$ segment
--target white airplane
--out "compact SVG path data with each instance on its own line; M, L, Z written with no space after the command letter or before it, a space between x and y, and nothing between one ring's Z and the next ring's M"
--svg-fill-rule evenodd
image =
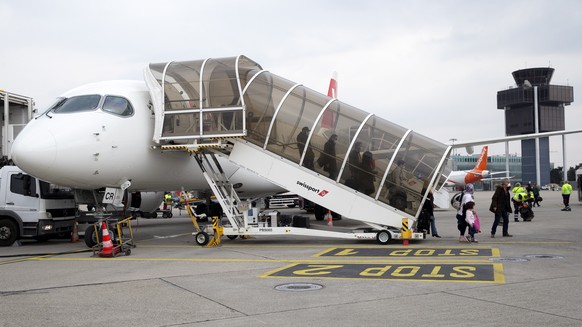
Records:
M506 177L492 177L493 175L506 173L505 171L492 173L487 169L488 146L484 146L476 163L473 169L464 171L452 171L449 175L447 179L447 184L457 186L464 186L467 184L485 180L493 180L502 179Z
M128 191L152 191L184 189L209 192L210 188L199 166L190 153L167 151L160 148L160 144L172 144L172 141L165 141L159 132L167 121L184 130L198 127L184 119L180 126L180 115L199 105L198 110L201 115L199 131L205 130L202 120L211 121L206 118L224 107L232 106L232 94L221 94L220 98L209 99L223 104L207 109L203 109L203 102L210 100L195 93L198 89L187 89L176 86L171 96L198 99L166 104L166 109L174 112L161 112L155 108L164 108L162 99L152 96L152 88L146 73L146 81L112 81L90 84L76 88L61 95L54 104L41 115L33 119L19 134L12 147L12 159L19 167L32 175L59 185L86 190L93 190L106 187L119 188L125 185ZM282 187L257 176L254 172L236 165L223 157L217 158L241 198L252 199L285 191ZM216 81L216 86L231 90L236 82L231 74ZM421 166L419 161L410 162L410 166L432 171L424 158ZM491 139L468 143L456 143L456 147L491 143ZM519 137L499 138L498 142L532 137L523 135ZM570 132L539 133L539 137L564 134ZM301 123L309 123L312 128L317 127L321 130L325 126L318 126L316 120ZM212 88L214 84L204 86L201 80L199 89ZM261 122L264 117L250 116L248 118ZM398 145L383 141L380 146L394 146ZM176 85L178 81L166 80L169 84ZM260 70L248 83L262 74ZM376 200L380 195L381 189L377 189ZM406 160L418 160L412 155ZM312 187L298 182L301 187ZM310 138L317 138L313 131ZM339 115L332 118L336 123ZM244 56L240 62L247 63ZM333 104L335 100L329 100L328 104ZM288 83L282 79L278 83ZM430 164L439 164L433 160ZM421 197L415 200L421 202Z

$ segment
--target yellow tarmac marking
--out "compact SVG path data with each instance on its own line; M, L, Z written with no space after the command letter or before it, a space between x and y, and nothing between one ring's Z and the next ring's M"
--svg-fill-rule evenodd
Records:
M468 264L439 264L435 265L422 263L418 264L395 265L385 264L372 265L368 264L315 264L297 263L273 270L260 276L262 278L310 278L333 279L355 279L378 280L416 281L427 282L471 282L500 284L505 282L503 272L503 267L501 263L476 264L472 263Z
M222 243L221 247L224 248L327 248L374 248L390 249L423 248L427 248L427 245L412 245L405 247L401 244L385 245L362 245L340 244L324 244L320 245L316 244L302 245L295 245L291 244L287 245L265 244L254 244L250 245L238 244L226 244ZM559 245L578 244L582 244L582 241L556 241L548 242L534 241L480 241L478 245L454 242L454 245L443 245L431 246L429 247L437 249L442 248L465 248L469 247L474 248L481 248L493 245L518 244ZM145 242L158 241L163 240L160 238L151 239L136 241L135 243L140 245L140 247L163 248L192 248L190 247L200 248L200 246L195 244L189 245L152 245L142 244Z
M47 258L50 256L39 256L35 257L27 257L16 259L5 261L0 261L0 265L10 264L15 263L23 262L33 260L41 260L45 258Z
M308 259L228 258L193 257L187 258L156 257L152 258L118 256L113 258L90 257L44 256L31 257L1 262L0 265L4 264L27 261L64 262L83 262L107 260L109 262L173 262L196 263L252 264L262 263L267 264L284 264L284 266L257 276L263 278L308 278L386 280L422 282L454 282L505 283L502 263L492 263L488 258L500 256L500 249L483 246L473 246L467 245L426 247L428 246L406 246L398 245L392 246L378 245L332 246L328 245L233 245L223 247L236 249L245 248L296 248L309 249L326 248ZM185 246L159 246L142 244L138 248L197 248L196 254L206 253L206 255L218 252L207 252L197 245ZM376 254L372 256L357 256L368 251L372 251ZM77 256L81 253L69 253ZM385 255L390 253L398 255ZM429 255L433 253L442 255Z
M416 258L443 257L466 257L500 257L500 252L498 248L465 246L463 247L410 247L388 248L372 247L364 248L348 247L344 246L342 247L330 248L312 256L315 257L342 257L347 258L351 257L368 258L393 257L412 257Z
M325 260L319 259L249 259L227 258L147 258L125 257L121 256L113 258L90 257L86 258L64 258L60 257L42 258L31 258L27 260L40 261L97 261L101 260L116 261L122 262L123 261L170 261L193 262L208 262L231 263L299 263L322 264L344 263L357 264L409 264L413 263L434 264L449 264L470 263L491 264L491 261L487 260L419 260L415 258L417 260L394 259L376 260L356 260L342 259L344 260L332 259Z

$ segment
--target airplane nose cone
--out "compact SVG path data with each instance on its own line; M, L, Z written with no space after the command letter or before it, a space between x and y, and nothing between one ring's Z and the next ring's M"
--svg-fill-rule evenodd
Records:
M12 159L17 166L28 173L37 177L42 178L48 174L50 174L50 170L55 161L57 151L55 137L50 131L37 125L32 134L31 128L24 128L15 139L11 151Z

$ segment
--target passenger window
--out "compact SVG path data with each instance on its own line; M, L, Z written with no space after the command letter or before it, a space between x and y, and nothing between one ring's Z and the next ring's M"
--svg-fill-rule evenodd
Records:
M63 101L55 106L54 113L70 113L95 110L98 107L101 97L100 95L82 95L84 96L79 96L68 98Z
M121 97L113 96L107 96L104 102L102 109L103 111L112 113L117 115L124 116L129 116L133 114L133 109L131 105L127 99Z

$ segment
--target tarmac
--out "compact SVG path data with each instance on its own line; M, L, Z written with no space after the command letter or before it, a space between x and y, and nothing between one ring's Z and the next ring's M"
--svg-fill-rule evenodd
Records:
M185 211L174 210L174 217L169 219L139 219L133 225L136 246L129 256L121 255L111 258L95 257L83 242L71 243L67 240L53 240L48 242L22 241L20 246L0 248L0 326L346 326L426 326L582 326L580 299L582 292L582 244L580 230L582 206L574 193L571 199L572 212L559 211L563 207L560 192L542 191L543 201L531 222L514 222L511 215L509 231L514 237L502 237L500 225L495 239L489 237L494 216L487 210L492 192L476 192L476 208L482 224L482 233L476 235L479 243L460 243L454 209L436 211L437 228L442 238L428 237L405 246L399 240L383 246L373 241L342 240L293 236L238 238L232 241L223 236L221 246L209 248L197 246L192 235L193 226ZM335 230L348 230L361 223L346 219L334 222L331 228L311 217L311 224ZM289 213L297 213L297 209L282 209Z

